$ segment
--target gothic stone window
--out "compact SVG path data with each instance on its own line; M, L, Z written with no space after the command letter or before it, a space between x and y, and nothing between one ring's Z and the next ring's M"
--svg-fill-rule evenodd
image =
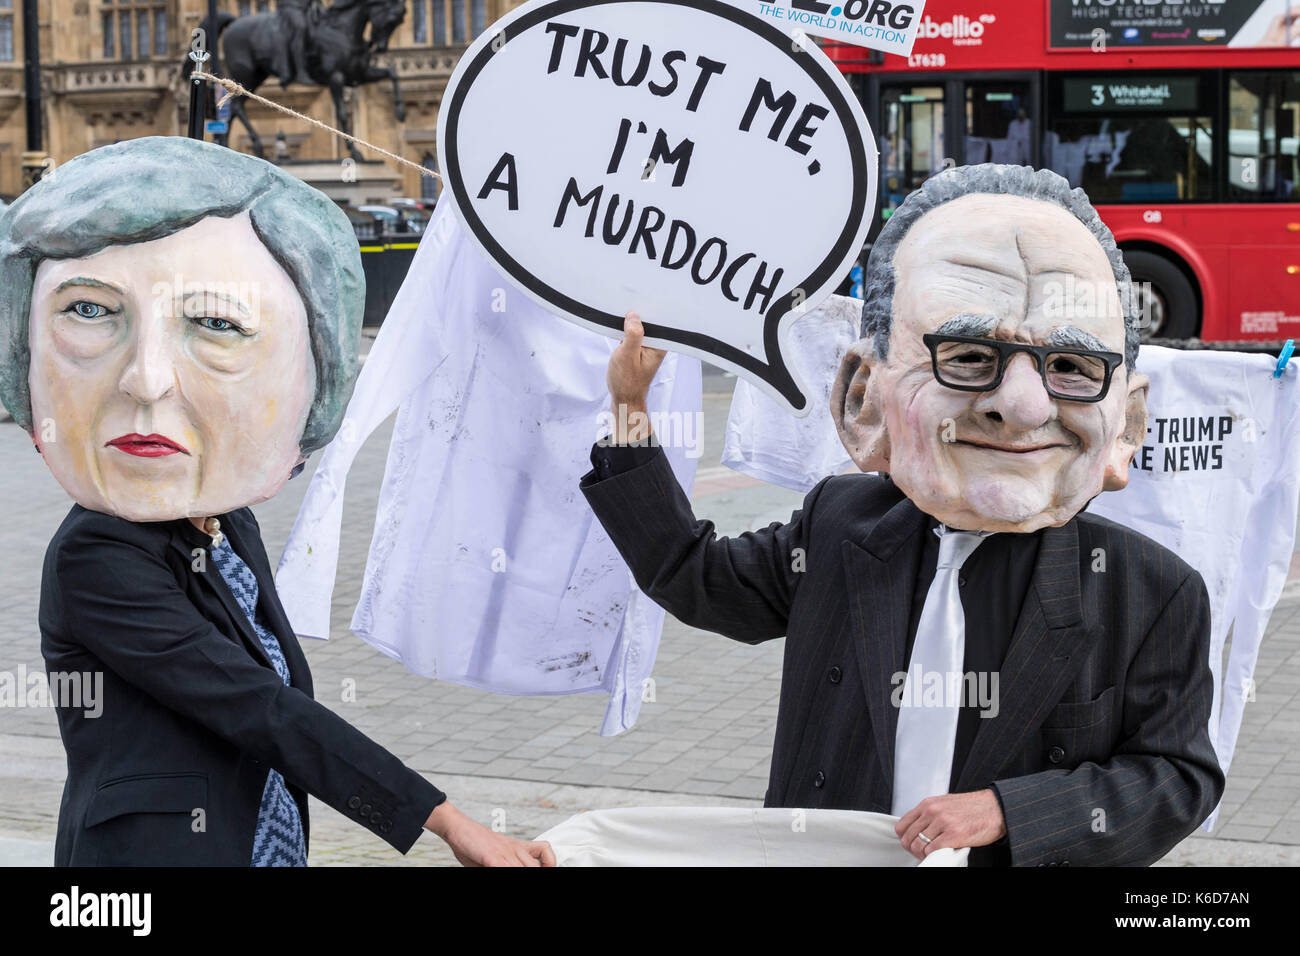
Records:
M430 176L421 176L421 199L436 201L438 194L438 180ZM437 164L436 155L431 151L426 151L423 158L422 165L427 170L437 172Z
M103 59L131 60L168 55L166 4L151 0L105 0L101 10L101 21L103 32Z
M485 30L487 22L486 0L409 0L414 42L419 45L443 46L468 44Z
M0 62L14 61L14 27L13 0L0 0Z

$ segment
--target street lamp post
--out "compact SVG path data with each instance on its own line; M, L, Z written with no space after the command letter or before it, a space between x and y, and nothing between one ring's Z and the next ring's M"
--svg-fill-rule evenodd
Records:
M41 78L39 48L39 29L37 0L22 0L26 131L26 149L22 156L22 184L24 191L39 180L45 169L46 156L43 149L43 130L41 100Z

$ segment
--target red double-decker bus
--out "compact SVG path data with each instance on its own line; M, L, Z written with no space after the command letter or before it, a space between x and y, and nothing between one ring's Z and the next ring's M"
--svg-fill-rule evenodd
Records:
M880 219L871 236L911 190L945 166L1003 161L1053 169L1087 192L1123 250L1144 301L1148 338L1201 338L1208 341L1279 341L1300 332L1300 0L927 0L912 56L904 58L828 41L823 46L857 90L879 142L881 175Z

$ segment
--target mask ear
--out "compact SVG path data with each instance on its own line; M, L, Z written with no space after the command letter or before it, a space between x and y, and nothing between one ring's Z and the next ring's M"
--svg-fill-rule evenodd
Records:
M1137 450L1142 446L1147 434L1149 376L1132 372L1128 377L1124 427L1113 443L1106 466L1102 491L1122 490L1128 484L1130 463Z
M883 403L879 399L879 375L874 375L880 364L871 339L862 339L853 345L844 356L831 392L830 407L840 440L856 465L864 472L889 470L889 443L884 415Z

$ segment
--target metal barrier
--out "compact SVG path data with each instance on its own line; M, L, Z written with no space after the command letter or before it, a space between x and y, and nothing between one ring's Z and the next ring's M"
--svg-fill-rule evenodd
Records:
M363 325L369 327L381 325L406 275L419 243L419 235L407 233L387 234L379 240L361 240L360 249L366 284L366 298Z

